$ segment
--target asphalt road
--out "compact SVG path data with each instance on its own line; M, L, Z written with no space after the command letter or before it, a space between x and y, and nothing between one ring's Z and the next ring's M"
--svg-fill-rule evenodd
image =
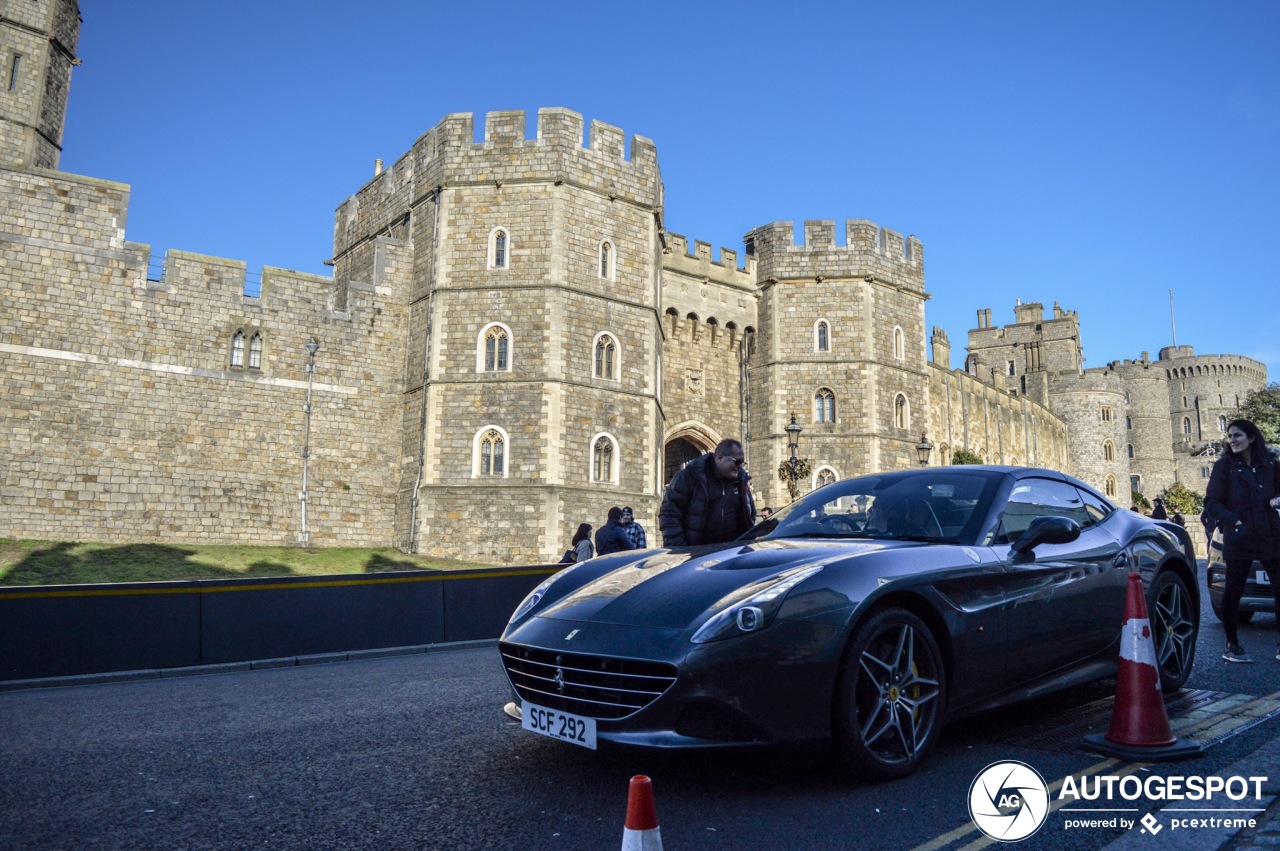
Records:
M897 783L869 784L841 780L819 759L796 754L659 754L619 749L593 752L529 734L499 711L508 693L495 646L483 646L351 662L0 693L0 848L119 849L606 849L621 844L629 777L642 773L652 776L665 849L961 848L977 838L967 812L967 791L977 773L996 760L1028 761L1049 781L1098 763L1095 755L1018 738L1024 722L1087 706L1109 694L1109 684L952 726L921 773ZM1220 660L1221 631L1206 604L1199 660L1188 688L1232 695L1266 696L1280 690L1280 663L1272 658L1277 623L1267 615L1242 628L1242 639L1260 660L1256 665L1228 665ZM1274 717L1227 738L1196 761L1152 767L1152 772L1210 774L1236 763L1280 733ZM1020 848L1100 848L1125 833L1118 830L1069 831L1044 829Z

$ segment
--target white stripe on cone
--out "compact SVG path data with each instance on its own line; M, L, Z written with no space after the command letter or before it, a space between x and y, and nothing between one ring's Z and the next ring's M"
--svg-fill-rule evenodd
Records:
M1154 645L1149 618L1129 618L1123 626L1120 651L1120 658L1139 664L1149 665L1158 671Z

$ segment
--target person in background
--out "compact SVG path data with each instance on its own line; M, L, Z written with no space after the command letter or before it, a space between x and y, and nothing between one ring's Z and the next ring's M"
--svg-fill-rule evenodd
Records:
M1185 518L1183 514L1175 508L1173 513L1170 515L1169 519L1174 523L1185 528Z
M591 539L592 528L591 524L581 523L571 541L571 547L566 556L568 561L577 562L586 561L594 556L594 546Z
M1152 519L1159 520L1165 520L1169 518L1162 499L1158 497L1154 501L1153 509L1150 515Z
M1226 572L1221 618L1226 634L1227 646L1222 655L1228 662L1252 662L1237 638L1238 608L1248 574L1255 560L1259 561L1269 578L1277 613L1280 617L1280 517L1275 510L1280 504L1280 468L1255 424L1245 419L1236 419L1227 425L1227 448L1212 469L1206 491L1205 510L1222 530L1224 560ZM1280 661L1280 645L1275 656Z
M756 512L749 485L750 478L745 469L744 450L739 440L727 439L720 442L714 450L689 462L668 484L659 515L659 527L666 547L693 546L731 541L754 525Z
M647 547L646 535L643 526L634 520L633 510L629 505L622 509L621 523L627 537L631 544L631 549L643 549Z
M771 507L765 506L760 511L760 522L767 520L772 516L773 511Z
M607 523L596 532L595 541L597 554L602 555L633 549L621 522L623 514L621 508L614 506L608 510Z

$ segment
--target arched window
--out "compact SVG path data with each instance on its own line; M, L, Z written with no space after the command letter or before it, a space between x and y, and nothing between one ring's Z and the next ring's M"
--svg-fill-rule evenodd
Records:
M596 436L592 444L590 479L592 482L607 483L617 483L618 479L617 461L618 453L616 440L610 435L602 433Z
M614 247L611 241L607 240L602 240L599 246L598 267L599 277L611 280L615 278L615 270Z
M910 419L909 404L907 399L904 394L899 393L895 396L894 403L894 407L893 420L895 428L905 429L910 427Z
M488 426L478 431L474 442L473 475L479 477L490 477L503 478L507 477L506 451L507 439L506 432L495 426Z
M1112 475L1107 475L1104 481L1104 494L1109 498L1114 499L1117 495L1117 485L1116 478Z
M1115 447L1113 442L1109 440L1105 440L1103 445L1104 461L1111 462L1115 460Z
M1182 422L1183 424L1183 431L1184 435L1192 435L1192 420L1188 417L1184 417Z
M1133 444L1127 444L1127 454L1128 458L1133 459L1135 456L1135 452Z
M836 482L838 478L836 471L828 466L824 466L817 469L814 476L813 488L816 488L825 486Z
M1140 475L1131 475L1130 480L1131 490L1135 492L1141 493L1142 489L1142 481ZM1108 496L1112 496L1114 494L1108 494Z
M1227 430L1227 418L1223 415L1218 416L1218 431L1225 433Z
M893 357L900 360L905 359L905 336L901 327L895 327L893 333Z
M826 388L820 388L814 396L814 421L820 423L826 422L835 423L835 400L833 392Z
M830 324L825 320L819 320L815 323L814 330L814 352L827 352L831 351L830 331Z
M248 354L248 369L260 370L261 366L263 346L262 336L260 332L255 332L253 336L250 340Z
M231 366L234 368L243 368L245 363L245 334L243 330L237 330L233 336L231 350Z
M503 323L490 323L482 328L478 338L477 355L477 372L502 372L511 370L511 330Z
M508 269L511 250L511 242L510 235L505 228L499 227L491 231L489 242L489 268L498 269Z
M600 333L596 338L594 348L594 356L593 373L594 377L612 380L618 380L619 360L619 354L617 341L613 336L607 333Z

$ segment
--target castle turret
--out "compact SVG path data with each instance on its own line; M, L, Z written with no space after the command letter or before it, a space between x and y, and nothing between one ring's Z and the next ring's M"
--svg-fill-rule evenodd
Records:
M929 422L930 399L927 372L923 244L913 236L906 237L862 219L846 222L844 245L837 245L832 221L805 221L803 245L796 245L793 223L780 221L756 229L746 236L747 253L756 258L759 287L759 342L749 364L749 383L754 397L748 415L749 449L756 470L774 470L786 457L787 441L784 429L793 414L804 430L802 455L810 460L816 478L802 489L826 480L915 464L915 447ZM769 485L781 500L781 491L775 479Z
M25 0L3 4L0 8L0 164L21 168L58 169L72 68L80 64L76 51L81 20L77 0Z
M402 418L407 427L397 523L402 545L418 551L508 561L546 559L558 553L581 521L599 521L602 500L632 506L638 520L651 527L656 516L664 419L660 403L660 279L662 187L655 145L634 135L628 157L623 130L565 109L540 109L535 138L528 138L524 111L491 112L485 117L483 142L476 141L472 114L448 115L338 210L333 258L341 295L343 281L368 281L380 262L379 245L386 235L405 242L413 258L406 268L411 301ZM538 531L516 534L517 526Z
M950 345L948 336L942 328L934 325L931 337L932 357L932 362L946 369L950 370Z

